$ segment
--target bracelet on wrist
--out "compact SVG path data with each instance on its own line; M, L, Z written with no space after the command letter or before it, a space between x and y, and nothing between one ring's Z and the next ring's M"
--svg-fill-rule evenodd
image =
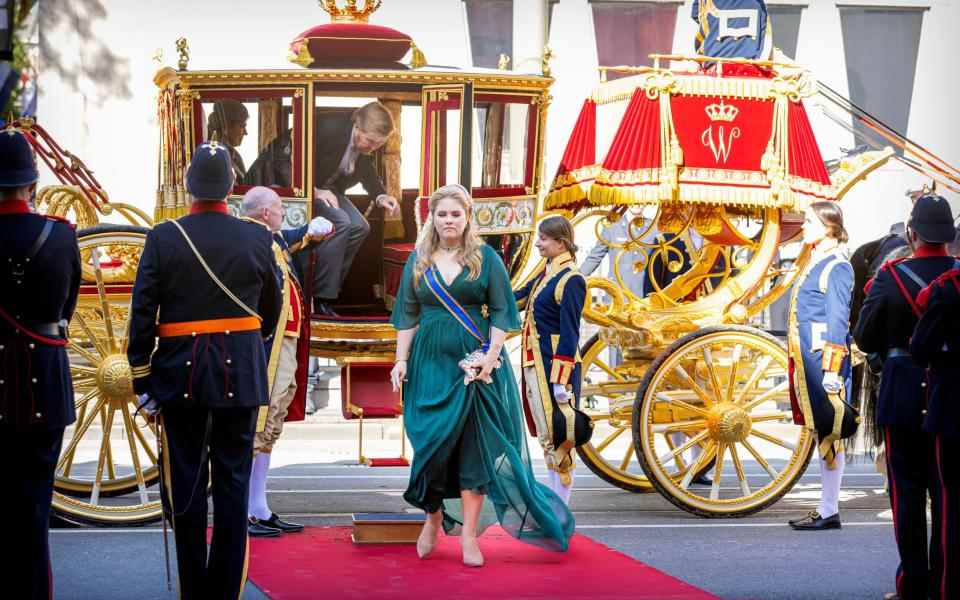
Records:
M396 358L395 361L395 363L403 362L407 362L407 359L405 358Z

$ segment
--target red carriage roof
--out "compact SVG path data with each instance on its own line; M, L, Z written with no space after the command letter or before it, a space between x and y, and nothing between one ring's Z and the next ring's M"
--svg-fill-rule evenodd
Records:
M759 76L722 76L704 73L680 73L652 68L643 74L602 85L594 95L585 102L546 200L546 209L575 209L587 205L614 205L680 202L728 206L798 208L814 201L835 199L837 195L825 167L801 99L812 86L803 76L783 77L761 72ZM596 128L596 104L629 98L630 102L601 164L595 162Z

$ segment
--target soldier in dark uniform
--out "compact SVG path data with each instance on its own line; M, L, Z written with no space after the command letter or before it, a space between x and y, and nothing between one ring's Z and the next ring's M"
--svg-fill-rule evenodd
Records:
M48 539L48 524L55 468L61 450L64 428L75 421L74 397L66 349L65 327L73 315L80 283L81 270L75 230L67 221L34 213L29 202L35 190L38 174L32 148L23 134L12 128L0 131L0 290L0 409L0 480L5 484L0 496L0 514L7 516L7 538L13 545L2 562L5 598L45 599L52 597Z
M942 496L941 546L943 569L942 580L932 585L939 585L939 598L944 599L957 597L960 592L960 558L957 554L960 550L960 502L960 469L956 461L960 455L960 380L956 368L960 361L960 269L958 265L939 277L919 295L918 302L923 313L911 339L910 350L915 361L928 369L928 411L923 429L935 437L935 455Z
M227 148L213 141L197 147L186 177L186 187L193 200L190 215L157 225L147 236L132 296L128 353L136 394L146 394L161 409L164 493L175 534L181 598L238 598L246 579L247 547L247 497L258 408L268 404L268 377L263 338L274 332L282 304L282 294L276 275L271 233L262 225L231 217L224 202L235 180ZM208 559L206 482L211 481L214 509L213 535Z
M923 430L927 394L925 372L913 362L908 346L920 314L916 298L927 285L954 265L955 259L946 254L945 244L953 240L954 229L950 206L941 196L927 195L916 199L908 225L907 238L914 252L912 257L886 263L871 282L853 335L860 349L866 353L879 353L884 358L876 411L877 427L883 428L889 480L889 489L897 543L901 559L896 576L896 593L905 600L939 598L939 584L943 571L942 552L940 547L941 511L934 438ZM926 507L928 493L932 502L932 534L927 551Z

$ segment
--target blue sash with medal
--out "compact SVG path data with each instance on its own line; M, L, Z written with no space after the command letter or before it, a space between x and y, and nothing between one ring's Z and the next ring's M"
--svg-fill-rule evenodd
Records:
M437 299L464 328L469 333L481 343L481 352L486 353L489 348L490 344L468 313L450 293L440 280L441 276L435 265L427 269L424 275L427 286Z

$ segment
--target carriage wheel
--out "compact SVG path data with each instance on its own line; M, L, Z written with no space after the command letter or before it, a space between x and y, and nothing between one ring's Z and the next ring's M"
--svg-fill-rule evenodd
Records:
M591 471L605 481L623 489L634 492L648 492L653 490L638 462L628 430L631 426L634 394L641 376L627 365L618 365L610 359L609 345L598 335L593 335L581 349L582 365L582 380L580 408L590 415L595 427L591 442L578 448L578 454Z
M126 355L130 296L147 230L140 227L103 224L78 232L83 275L78 304L69 328L68 352L78 420L67 429L55 474L53 509L67 521L101 525L131 525L159 520L161 513L157 482L159 475L155 425L137 415L130 368Z
M789 400L787 353L772 335L748 327L720 326L703 329L675 341L649 368L636 397L633 416L634 444L644 472L658 492L678 507L704 517L738 517L758 512L782 498L802 475L813 452L814 440L808 429L793 424ZM713 461L707 475L712 478L712 486L691 485L692 480Z

